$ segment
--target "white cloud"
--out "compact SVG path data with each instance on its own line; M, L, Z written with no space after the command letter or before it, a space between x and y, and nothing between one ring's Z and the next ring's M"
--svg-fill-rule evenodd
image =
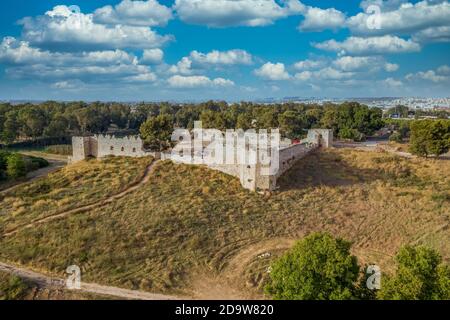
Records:
M378 57L360 57L344 56L339 58L333 62L334 66L335 66L344 71L352 71L371 68L376 67L378 67L381 59Z
M170 67L169 72L173 74L176 74L189 75L193 73L192 66L192 61L191 59L187 57L183 57L177 64Z
M422 30L414 34L413 35L413 40L417 42L423 43L430 42L450 42L450 26L441 26L439 27L433 27Z
M440 75L435 71L433 70L429 70L424 72L411 73L405 76L406 79L410 81L417 80L424 80L429 81L435 83L439 83L446 82L450 79L448 76Z
M155 49L145 49L143 52L142 58L140 59L140 63L147 64L158 64L162 63L164 57L164 53L161 49L157 48Z
M297 0L286 0L282 1L283 5L274 0L175 0L174 8L182 21L191 24L206 25L210 27L247 26L253 27L269 25L280 19L293 15L300 14L306 7Z
M342 42L338 42L334 39L319 43L312 44L314 47L324 50L337 52L342 55L346 54L357 55L369 55L388 54L420 51L420 45L410 40L405 40L398 37L386 35L387 36L365 38L357 37L350 37Z
M248 51L237 49L233 49L235 50L223 51L214 50L208 53L203 53L196 51L192 51L190 55L191 60L200 64L230 65L249 65L253 63L252 59L252 55L247 52Z
M307 81L311 79L313 75L314 74L310 71L305 71L295 74L295 78L301 81Z
M147 27L141 27L125 25L116 25L112 26L94 23L92 14L87 14L72 12L69 7L63 5L56 7L43 16L23 18L20 23L23 27L22 35L24 39L34 46L56 49L63 51L78 51L91 50L135 48L142 49L159 47L173 38L170 36L161 36Z
M391 87L399 87L403 86L403 85L402 81L391 78L387 78L383 80L382 83L383 84L386 86Z
M319 60L312 60L306 59L308 60L298 61L298 62L294 64L294 68L298 70L310 70L323 67L326 63L325 61Z
M70 90L79 89L83 88L85 84L83 82L75 80L76 81L72 81L68 80L66 81L62 81L54 83L51 86L51 88L61 90Z
M443 65L441 66L437 69L437 73L440 74L446 75L450 75L450 66L447 65Z
M315 71L304 71L296 74L295 79L302 81L314 81L335 80L340 80L352 78L356 74L352 72L348 72L336 69L332 67L328 67Z
M166 6L162 5L156 0L140 1L124 0L114 7L110 5L97 9L94 13L93 18L95 23L108 24L121 24L135 26L167 26L168 21L172 19L172 10Z
M220 78L211 79L205 76L184 76L176 75L169 78L168 82L171 87L178 88L187 88L210 87L223 87L234 86L234 82L230 80L226 79Z
M299 30L304 31L322 31L327 29L331 29L335 30L341 28L345 23L346 17L343 13L333 8L325 9L316 8L312 7L308 7L304 14L305 18L303 22L299 25Z
M157 80L157 76L153 73L148 71L147 72L138 74L137 75L129 76L124 78L124 81L129 82L153 82Z
M53 52L31 47L28 42L17 40L11 37L5 37L0 45L0 62L7 65L6 73L11 77L16 78L29 78L45 80L50 80L59 79L52 87L61 89L68 84L81 79L85 80L85 82L101 80L128 81L155 81L155 77L150 71L149 67L143 65L139 65L138 60L134 55L121 50L114 50L68 53L70 52Z
M97 51L73 53L67 53L53 52L31 47L29 43L25 41L20 41L12 37L5 37L0 45L0 62L7 64L25 65L26 64L44 64L50 66L104 65L125 64L137 64L137 59L134 55L121 50L115 50Z
M435 2L427 1L421 1L415 4L409 3L402 3L405 1L395 1L393 6L388 10L383 6L379 16L380 28L369 28L368 19L372 14L360 13L348 19L347 24L353 34L358 35L409 35L426 29L446 26L450 26L450 3L447 1L439 1ZM426 33L419 37L424 40ZM371 1L375 4L380 1ZM398 7L394 8L396 4ZM449 34L447 32L447 39Z
M394 72L398 70L399 69L399 65L398 64L386 63L384 67L384 69L388 72Z
M290 77L289 73L286 71L285 66L283 63L273 63L269 62L265 64L260 68L255 70L255 74L260 77L267 80L279 81L282 80L288 80Z

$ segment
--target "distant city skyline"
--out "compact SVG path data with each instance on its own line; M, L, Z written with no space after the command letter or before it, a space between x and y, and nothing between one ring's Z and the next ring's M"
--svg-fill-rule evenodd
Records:
M441 98L450 97L450 1L362 0L335 1L263 0L152 0L147 1L113 0L72 1L60 0L36 1L21 0L0 2L0 100L173 101L195 101L216 100L237 101L282 100L289 97L326 99L367 99L395 97L406 100L410 97Z

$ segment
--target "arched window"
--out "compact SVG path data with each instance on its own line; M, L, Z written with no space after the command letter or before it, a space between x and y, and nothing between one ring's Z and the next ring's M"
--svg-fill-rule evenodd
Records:
M133 148L132 152L135 153L136 153L136 148Z
M111 146L110 149L110 151L113 151L114 150L114 146Z
M123 148L122 146L121 151L124 152L124 147Z

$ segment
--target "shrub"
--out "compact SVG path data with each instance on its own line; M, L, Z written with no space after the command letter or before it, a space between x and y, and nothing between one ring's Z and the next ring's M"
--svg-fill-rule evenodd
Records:
M442 263L442 258L435 250L424 247L410 247L408 246L401 249L396 257L397 269L395 276L383 278L382 287L378 294L378 299L393 300L431 300L450 299L450 268Z
M389 140L393 142L402 143L403 141L403 140L402 136L400 132L396 132L392 134L389 138Z
M270 282L266 288L266 292L276 299L297 300L333 300L350 299L354 298L359 273L359 269L356 257L350 254L350 243L341 239L336 239L327 234L316 233L309 236L298 242L290 251L273 263L270 275Z
M21 155L17 153L13 153L8 156L7 161L7 173L8 177L13 178L17 178L25 176L27 172L25 161Z
M5 275L0 278L0 300L18 300L24 297L29 287L20 277L14 276Z

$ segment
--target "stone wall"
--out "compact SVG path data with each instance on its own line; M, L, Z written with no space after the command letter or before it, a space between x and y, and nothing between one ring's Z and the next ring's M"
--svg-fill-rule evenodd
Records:
M69 159L70 163L81 161L89 157L102 158L109 156L142 157L155 154L146 152L143 147L143 141L137 136L130 136L121 138L107 135L96 135L89 137L73 137L72 139L73 155Z
M331 147L333 143L333 135L331 130L321 129L313 129L308 131L308 137L300 143L279 149L279 168L277 172L273 174L268 175L268 168L260 166L262 164L250 165L233 164L213 165L208 165L208 167L239 178L241 183L244 188L254 191L273 190L277 188L277 179L287 171L299 160L306 156L306 155L320 147ZM83 160L89 157L103 158L109 156L117 156L142 157L151 155L158 159L167 160L172 160L170 154L166 153L157 153L147 152L143 147L143 142L139 137L135 136L120 138L112 136L102 135L97 135L90 137L73 137L72 141L73 147L73 156L69 158L70 162L75 162Z
M112 136L106 135L98 135L92 138L92 140L97 142L97 153L96 157L101 158L108 156L116 156L139 157L143 157L149 154L143 149L143 142L140 137L136 136L131 136L120 138Z

